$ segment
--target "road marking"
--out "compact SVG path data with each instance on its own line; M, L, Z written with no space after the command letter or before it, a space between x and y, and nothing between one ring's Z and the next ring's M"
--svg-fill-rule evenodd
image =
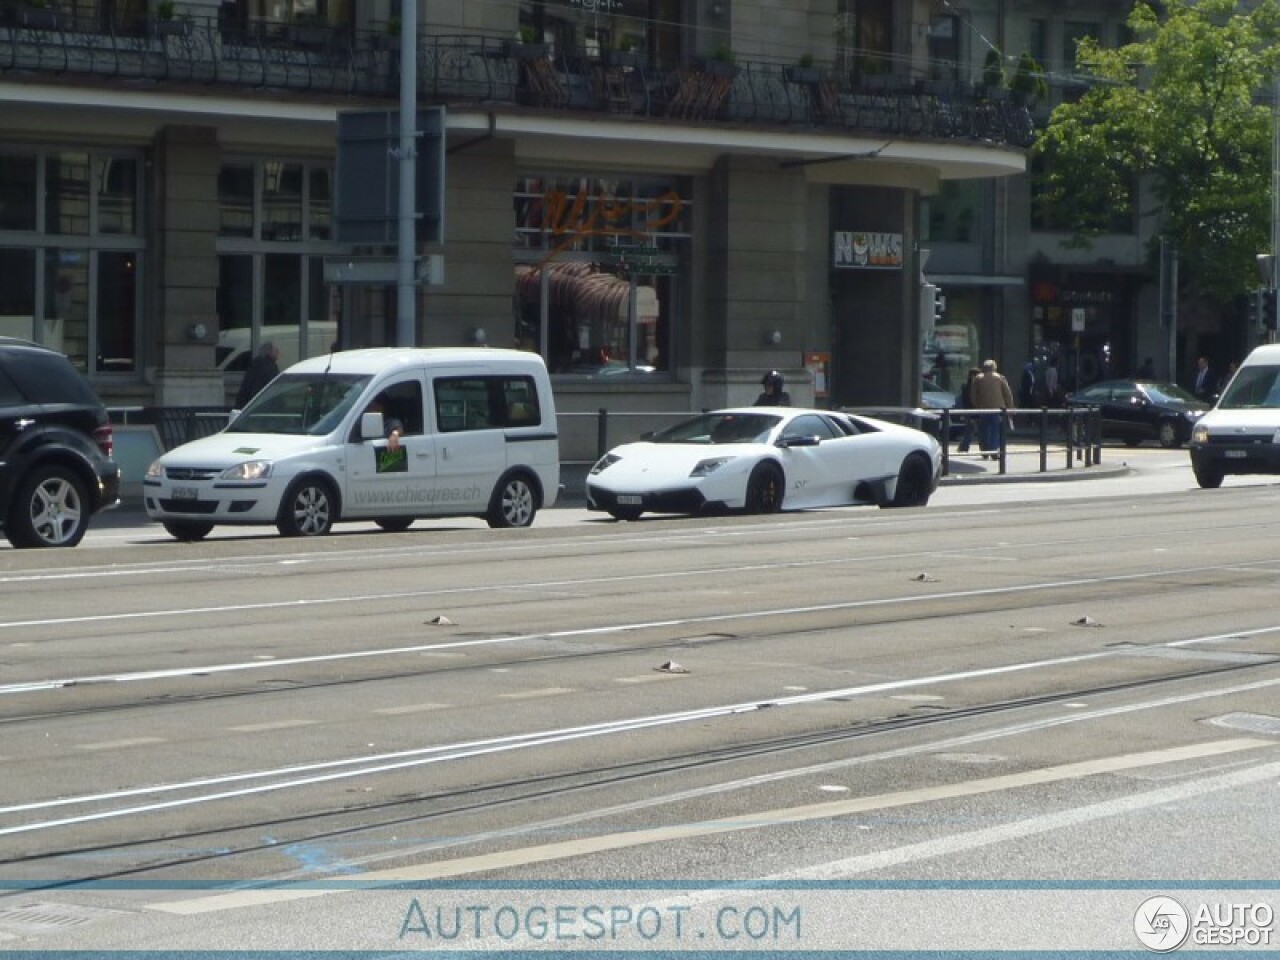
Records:
M119 739L119 740L80 744L75 745L76 749L87 751L115 750L166 742L165 738L151 737L137 737L139 738Z
M923 593L796 607L772 608L648 621L608 624L603 626L518 635L508 635L281 659L268 662L253 661L24 682L0 686L0 695L39 692L80 684L132 682L379 657L413 654L535 641L621 634L650 629L663 629L821 613L918 604L932 601L1009 595L1090 585L1131 582L1200 573L1221 569L1216 566L1199 566L1131 574L1050 581L966 590ZM381 602L424 596L423 591L187 609L182 611L155 611L53 620L0 622L0 628L100 621L117 621L191 615L198 613L228 613L313 605L347 604L372 598ZM1152 647L1226 641L1280 632L1280 624L1156 645ZM629 578L601 578L603 582ZM1258 567L1271 561L1260 561Z
M562 695L574 692L574 688L554 687L550 687L497 695L499 699L520 700L542 698Z
M448 708L453 705L446 703L422 703L420 704L375 709L372 713L383 715L400 715L416 713Z
M679 674L661 674L654 673L628 676L614 678L614 683L627 684L643 684L664 681L674 677L687 676Z
M994 777L864 797L802 805L725 818L593 836L361 874L358 879L360 886L396 883L416 883L505 870L660 843L666 844L769 827L838 818L914 805L966 798L1119 772L1277 746L1272 740L1233 739L1072 763ZM834 875L880 868L871 862L883 857L885 866L1058 828L1159 803L1165 803L1280 775L1280 762L1237 773L1104 803L957 836L807 868L794 875ZM303 889L257 889L147 905L147 909L171 914L192 915L271 904L333 894L344 888L311 888Z
M234 726L227 728L236 732L249 733L267 732L300 727L314 724L318 721L295 719Z

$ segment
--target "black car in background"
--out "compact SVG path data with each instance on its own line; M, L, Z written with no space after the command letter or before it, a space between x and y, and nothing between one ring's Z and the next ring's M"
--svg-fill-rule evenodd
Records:
M1134 447L1145 440L1157 440L1162 447L1175 448L1189 441L1194 424L1211 406L1175 384L1146 380L1109 380L1095 383L1066 397L1068 407L1099 407L1102 437L1118 439Z
M80 543L95 512L116 505L119 498L120 470L112 458L113 435L108 412L86 379L62 353L25 341L0 337L0 526L14 547L70 547Z

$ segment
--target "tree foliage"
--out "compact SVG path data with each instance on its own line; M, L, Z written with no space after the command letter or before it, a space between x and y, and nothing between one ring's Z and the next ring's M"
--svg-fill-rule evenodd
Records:
M1157 208L1139 211L1160 220L1160 232L1179 247L1184 276L1193 290L1224 302L1255 284L1254 254L1269 247L1272 117L1271 97L1279 51L1280 0L1244 3L1233 0L1170 0L1165 4L1136 3L1128 22L1135 41L1118 49L1103 49L1091 38L1079 43L1076 70L1089 84L1079 100L1058 106L1036 148L1048 159L1048 199L1060 219L1065 217L1081 237L1101 232L1114 212L1130 203L1136 180L1147 177Z

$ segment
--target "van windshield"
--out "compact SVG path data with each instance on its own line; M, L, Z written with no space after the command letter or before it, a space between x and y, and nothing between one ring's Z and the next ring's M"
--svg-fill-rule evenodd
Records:
M323 436L333 431L357 402L372 378L368 375L311 373L295 374L286 372L277 378L251 401L226 429L230 433L266 433Z
M1218 409L1280 409L1280 366L1258 366L1243 366L1233 378L1218 404Z

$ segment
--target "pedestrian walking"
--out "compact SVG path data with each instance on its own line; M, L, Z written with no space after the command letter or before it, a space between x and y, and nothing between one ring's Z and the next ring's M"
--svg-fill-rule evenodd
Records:
M1006 378L999 373L994 359L986 359L982 365L982 372L973 380L971 389L973 408L986 411L1000 411L979 413L978 433L980 449L984 459L998 459L1006 412L1014 403L1012 391Z
M262 343L257 356L250 363L236 395L235 404L236 409L242 409L268 384L279 374L278 360L280 352L278 346L270 341Z

